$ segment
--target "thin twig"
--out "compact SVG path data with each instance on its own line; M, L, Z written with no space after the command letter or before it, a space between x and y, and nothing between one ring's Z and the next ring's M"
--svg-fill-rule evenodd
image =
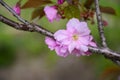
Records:
M107 48L106 39L104 35L103 24L100 10L99 5L99 1L97 0L95 0L95 2L96 14L98 26L99 33L102 44L102 48L103 47Z

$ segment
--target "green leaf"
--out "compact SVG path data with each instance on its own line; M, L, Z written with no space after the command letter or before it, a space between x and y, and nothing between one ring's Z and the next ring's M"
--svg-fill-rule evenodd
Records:
M43 12L44 7L40 7L36 9L32 12L31 20L32 20L38 17L41 18L45 15L44 10Z
M69 19L75 17L76 18L80 18L80 8L79 10L78 6L74 5L68 5L68 6L64 8L64 11L65 17Z
M35 8L40 6L41 5L49 4L53 2L49 0L29 0L21 7L23 9L28 8Z

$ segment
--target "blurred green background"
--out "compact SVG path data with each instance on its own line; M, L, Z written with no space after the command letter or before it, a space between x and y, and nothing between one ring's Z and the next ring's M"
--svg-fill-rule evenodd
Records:
M90 56L83 56L79 57L71 56L64 58L57 56L55 52L54 51L50 51L44 41L45 36L42 35L37 33L31 32L20 31L12 28L0 22L0 73L0 80L100 80L103 73L110 67L116 67L117 65L110 61L111 60L105 59L102 55L96 54L94 54ZM120 31L120 0L100 0L100 4L104 6L108 6L114 8L117 14L118 15L115 15L103 14L102 18L108 22L108 26L104 27L105 31L105 35L107 39L108 46L112 49L120 52L120 35L119 37ZM21 16L25 19L31 22L33 22L43 26L53 32L57 31L56 30L65 28L65 27L67 20L60 20L59 22L49 23L45 16L40 20L36 19L32 21L30 20L31 14L33 10L31 7L30 9L26 9L22 10ZM97 43L100 43L100 41L97 29L97 24L91 25L89 21L88 22L89 26L95 39ZM5 8L0 5L0 14L1 14L13 20L17 21L17 19L12 16L10 12L8 12ZM18 0L3 0L7 3L12 7L15 5ZM116 74L114 79L104 79L107 80L117 80L118 76L118 74ZM23 4L28 0L23 0L22 3ZM108 73L109 75L109 70Z

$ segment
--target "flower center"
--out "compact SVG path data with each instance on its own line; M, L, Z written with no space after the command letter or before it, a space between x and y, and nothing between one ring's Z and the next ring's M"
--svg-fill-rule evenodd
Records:
M76 40L74 41L78 40L78 35L76 34L72 36L73 40Z

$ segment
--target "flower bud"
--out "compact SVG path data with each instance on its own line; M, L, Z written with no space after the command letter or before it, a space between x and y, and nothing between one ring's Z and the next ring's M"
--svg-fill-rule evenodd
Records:
M16 3L16 4L13 8L13 9L16 13L16 14L20 15L21 11L20 7L20 3Z

